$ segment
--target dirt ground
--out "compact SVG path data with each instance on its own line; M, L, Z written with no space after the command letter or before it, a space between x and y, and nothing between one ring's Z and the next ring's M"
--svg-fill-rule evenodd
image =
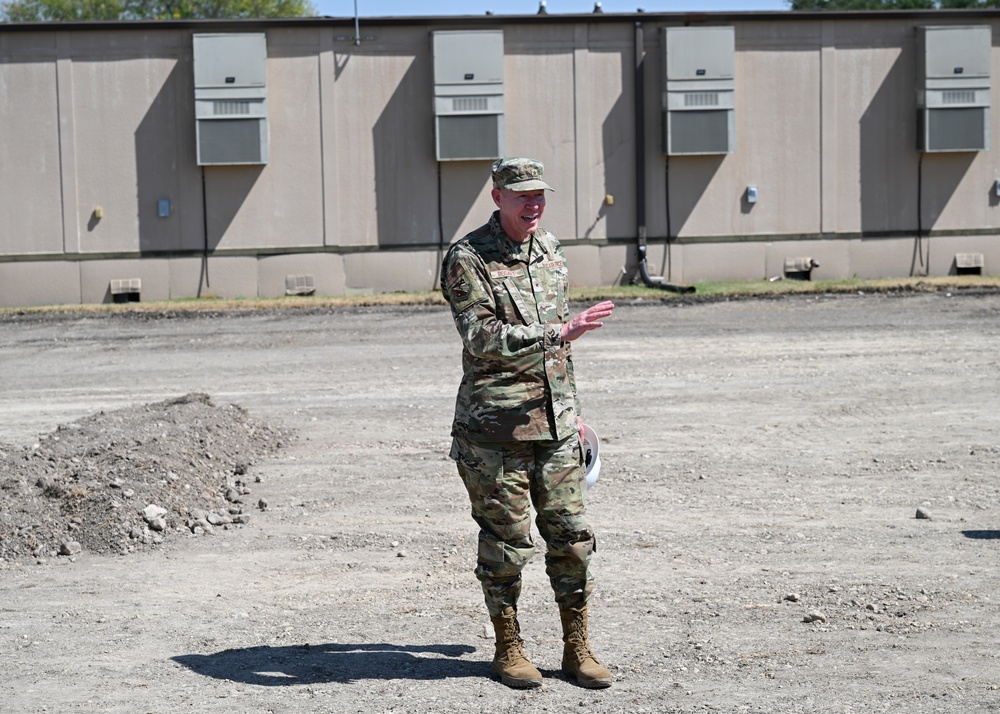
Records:
M97 546L66 556L50 541L0 563L0 711L16 713L337 712L839 712L1000 712L1000 605L996 582L1000 519L1000 389L1000 294L941 293L910 296L848 295L680 304L621 304L604 329L576 342L574 360L585 416L602 437L602 478L588 494L589 517L599 536L591 628L593 648L617 679L610 690L585 691L559 676L559 623L539 553L526 570L521 619L529 654L547 678L541 690L513 691L488 678L493 643L473 568L476 535L463 491L446 451L461 347L448 313L441 307L348 309L212 315L10 316L0 320L0 450L7 457L5 523L17 527L24 514L13 494L39 497L18 470L46 466L50 490L72 478L94 493L126 486L122 461L94 461L102 443L129 444L133 455L157 441L155 473L166 472L172 444L189 458L159 485L214 475L217 488L195 487L205 500L250 516L207 532L173 513L153 536L136 518L146 496L116 497L105 528L132 518L134 549L103 554ZM162 414L167 401L203 393L217 412L211 428L149 432L184 416ZM60 452L54 445L74 433L90 433L96 447ZM75 458L76 476L58 476L56 467ZM237 439L243 421L261 438ZM236 485L240 504L224 496Z

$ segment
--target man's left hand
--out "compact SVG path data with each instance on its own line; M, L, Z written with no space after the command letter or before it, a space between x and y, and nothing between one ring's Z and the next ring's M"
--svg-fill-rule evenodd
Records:
M561 336L563 340L572 341L578 338L586 332L603 326L602 319L611 315L614 305L611 301L603 301L583 311L563 325L561 329Z

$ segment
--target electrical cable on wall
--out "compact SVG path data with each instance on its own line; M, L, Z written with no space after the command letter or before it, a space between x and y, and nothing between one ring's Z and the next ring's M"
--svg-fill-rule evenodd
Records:
M205 167L201 166L201 176L202 180L201 185L202 190L203 228L202 284L198 292L198 297L202 297L202 287L206 288L210 287L208 262L210 249L209 244L209 232L207 198L206 175Z
M922 219L923 209L923 168L924 153L920 152L918 161L917 184L917 231L916 242L914 251L919 261L919 264L922 274L926 275L928 272L924 262L923 247L923 223ZM911 275L914 273L912 261L911 263Z
M635 168L636 172L636 212L638 267L641 280L647 286L680 293L690 293L695 291L694 286L680 286L671 284L662 276L651 276L648 269L647 250L647 237L645 195L645 151L644 92L644 61L643 28L642 22L635 22L635 100L634 115L636 142ZM669 251L669 226L664 250Z

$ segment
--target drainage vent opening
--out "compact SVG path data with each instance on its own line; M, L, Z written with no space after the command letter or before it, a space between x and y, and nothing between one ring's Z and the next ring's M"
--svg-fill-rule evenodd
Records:
M110 282L110 290L112 301L115 303L140 302L141 294L141 278L131 278L129 279L112 279Z
M784 276L789 279L805 280L807 281L811 280L811 273L814 268L819 266L819 263L810 257L787 257L784 262Z
M286 285L285 296L300 295L311 295L315 293L315 286L314 275L287 275L285 281Z
M984 258L982 253L957 253L955 256L955 275L982 275L984 266Z

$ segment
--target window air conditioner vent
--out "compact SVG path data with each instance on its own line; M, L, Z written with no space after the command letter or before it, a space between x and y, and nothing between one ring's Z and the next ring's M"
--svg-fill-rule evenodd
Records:
M977 93L973 90L947 90L942 92L942 104L970 104L975 103Z
M480 97L458 97L453 99L453 111L460 112L487 111L489 108L489 102L488 97L482 96Z
M696 93L687 93L684 97L684 103L685 107L710 107L719 105L719 93L715 92L698 92Z
M217 100L213 102L213 115L250 115L250 103L247 101L231 100Z

